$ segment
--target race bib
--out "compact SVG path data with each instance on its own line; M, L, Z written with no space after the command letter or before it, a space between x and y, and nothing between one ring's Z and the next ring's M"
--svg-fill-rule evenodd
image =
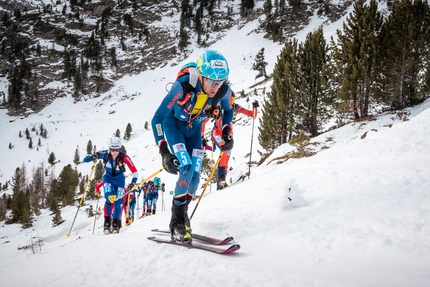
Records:
M201 168L203 164L203 151L198 149L193 149L192 158L192 167L195 172L200 172Z
M179 161L180 165L178 166L181 167L186 166L192 164L191 160L186 149L184 144L183 143L180 143L173 145L173 150L175 155Z

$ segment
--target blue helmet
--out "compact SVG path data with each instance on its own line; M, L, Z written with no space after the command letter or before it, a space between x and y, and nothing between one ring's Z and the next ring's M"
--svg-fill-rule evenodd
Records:
M229 73L229 69L227 61L223 55L216 51L212 50L207 50L201 55L199 57L197 61L197 70L200 75L206 78L213 80L227 80Z

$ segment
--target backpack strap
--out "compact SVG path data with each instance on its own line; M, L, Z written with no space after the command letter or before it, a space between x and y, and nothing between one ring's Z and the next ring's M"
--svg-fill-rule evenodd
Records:
M177 75L176 80L178 80L183 77L188 75L188 81L184 82L180 81L182 85L184 91L184 95L182 99L178 100L178 102L177 102L180 106L184 106L191 98L195 96L196 87L198 82L199 76L199 75L196 68L196 64L192 62L183 66L180 70Z
M120 151L116 159L116 165L120 167L118 168L122 171L120 172L124 172L126 171L124 163L124 153ZM110 155L110 153L108 153L104 156L103 160L104 166L106 169L106 165L109 159ZM113 174L111 175L115 176L115 169L113 169Z
M124 173L126 171L124 163L124 154L123 152L119 152L117 159L118 160L116 160L120 170Z

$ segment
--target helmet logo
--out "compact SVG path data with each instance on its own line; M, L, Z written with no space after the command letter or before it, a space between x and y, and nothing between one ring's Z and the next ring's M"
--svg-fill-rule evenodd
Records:
M211 67L216 68L227 68L227 64L226 61L222 60L211 60L210 63Z

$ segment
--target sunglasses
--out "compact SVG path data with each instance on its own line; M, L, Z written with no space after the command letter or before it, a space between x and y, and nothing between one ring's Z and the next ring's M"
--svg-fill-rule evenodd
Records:
M112 149L109 151L114 152L119 152L119 149Z
M216 85L218 85L219 88L225 81L226 80L212 80L208 78L204 78L206 81L207 85L211 86L212 87Z

